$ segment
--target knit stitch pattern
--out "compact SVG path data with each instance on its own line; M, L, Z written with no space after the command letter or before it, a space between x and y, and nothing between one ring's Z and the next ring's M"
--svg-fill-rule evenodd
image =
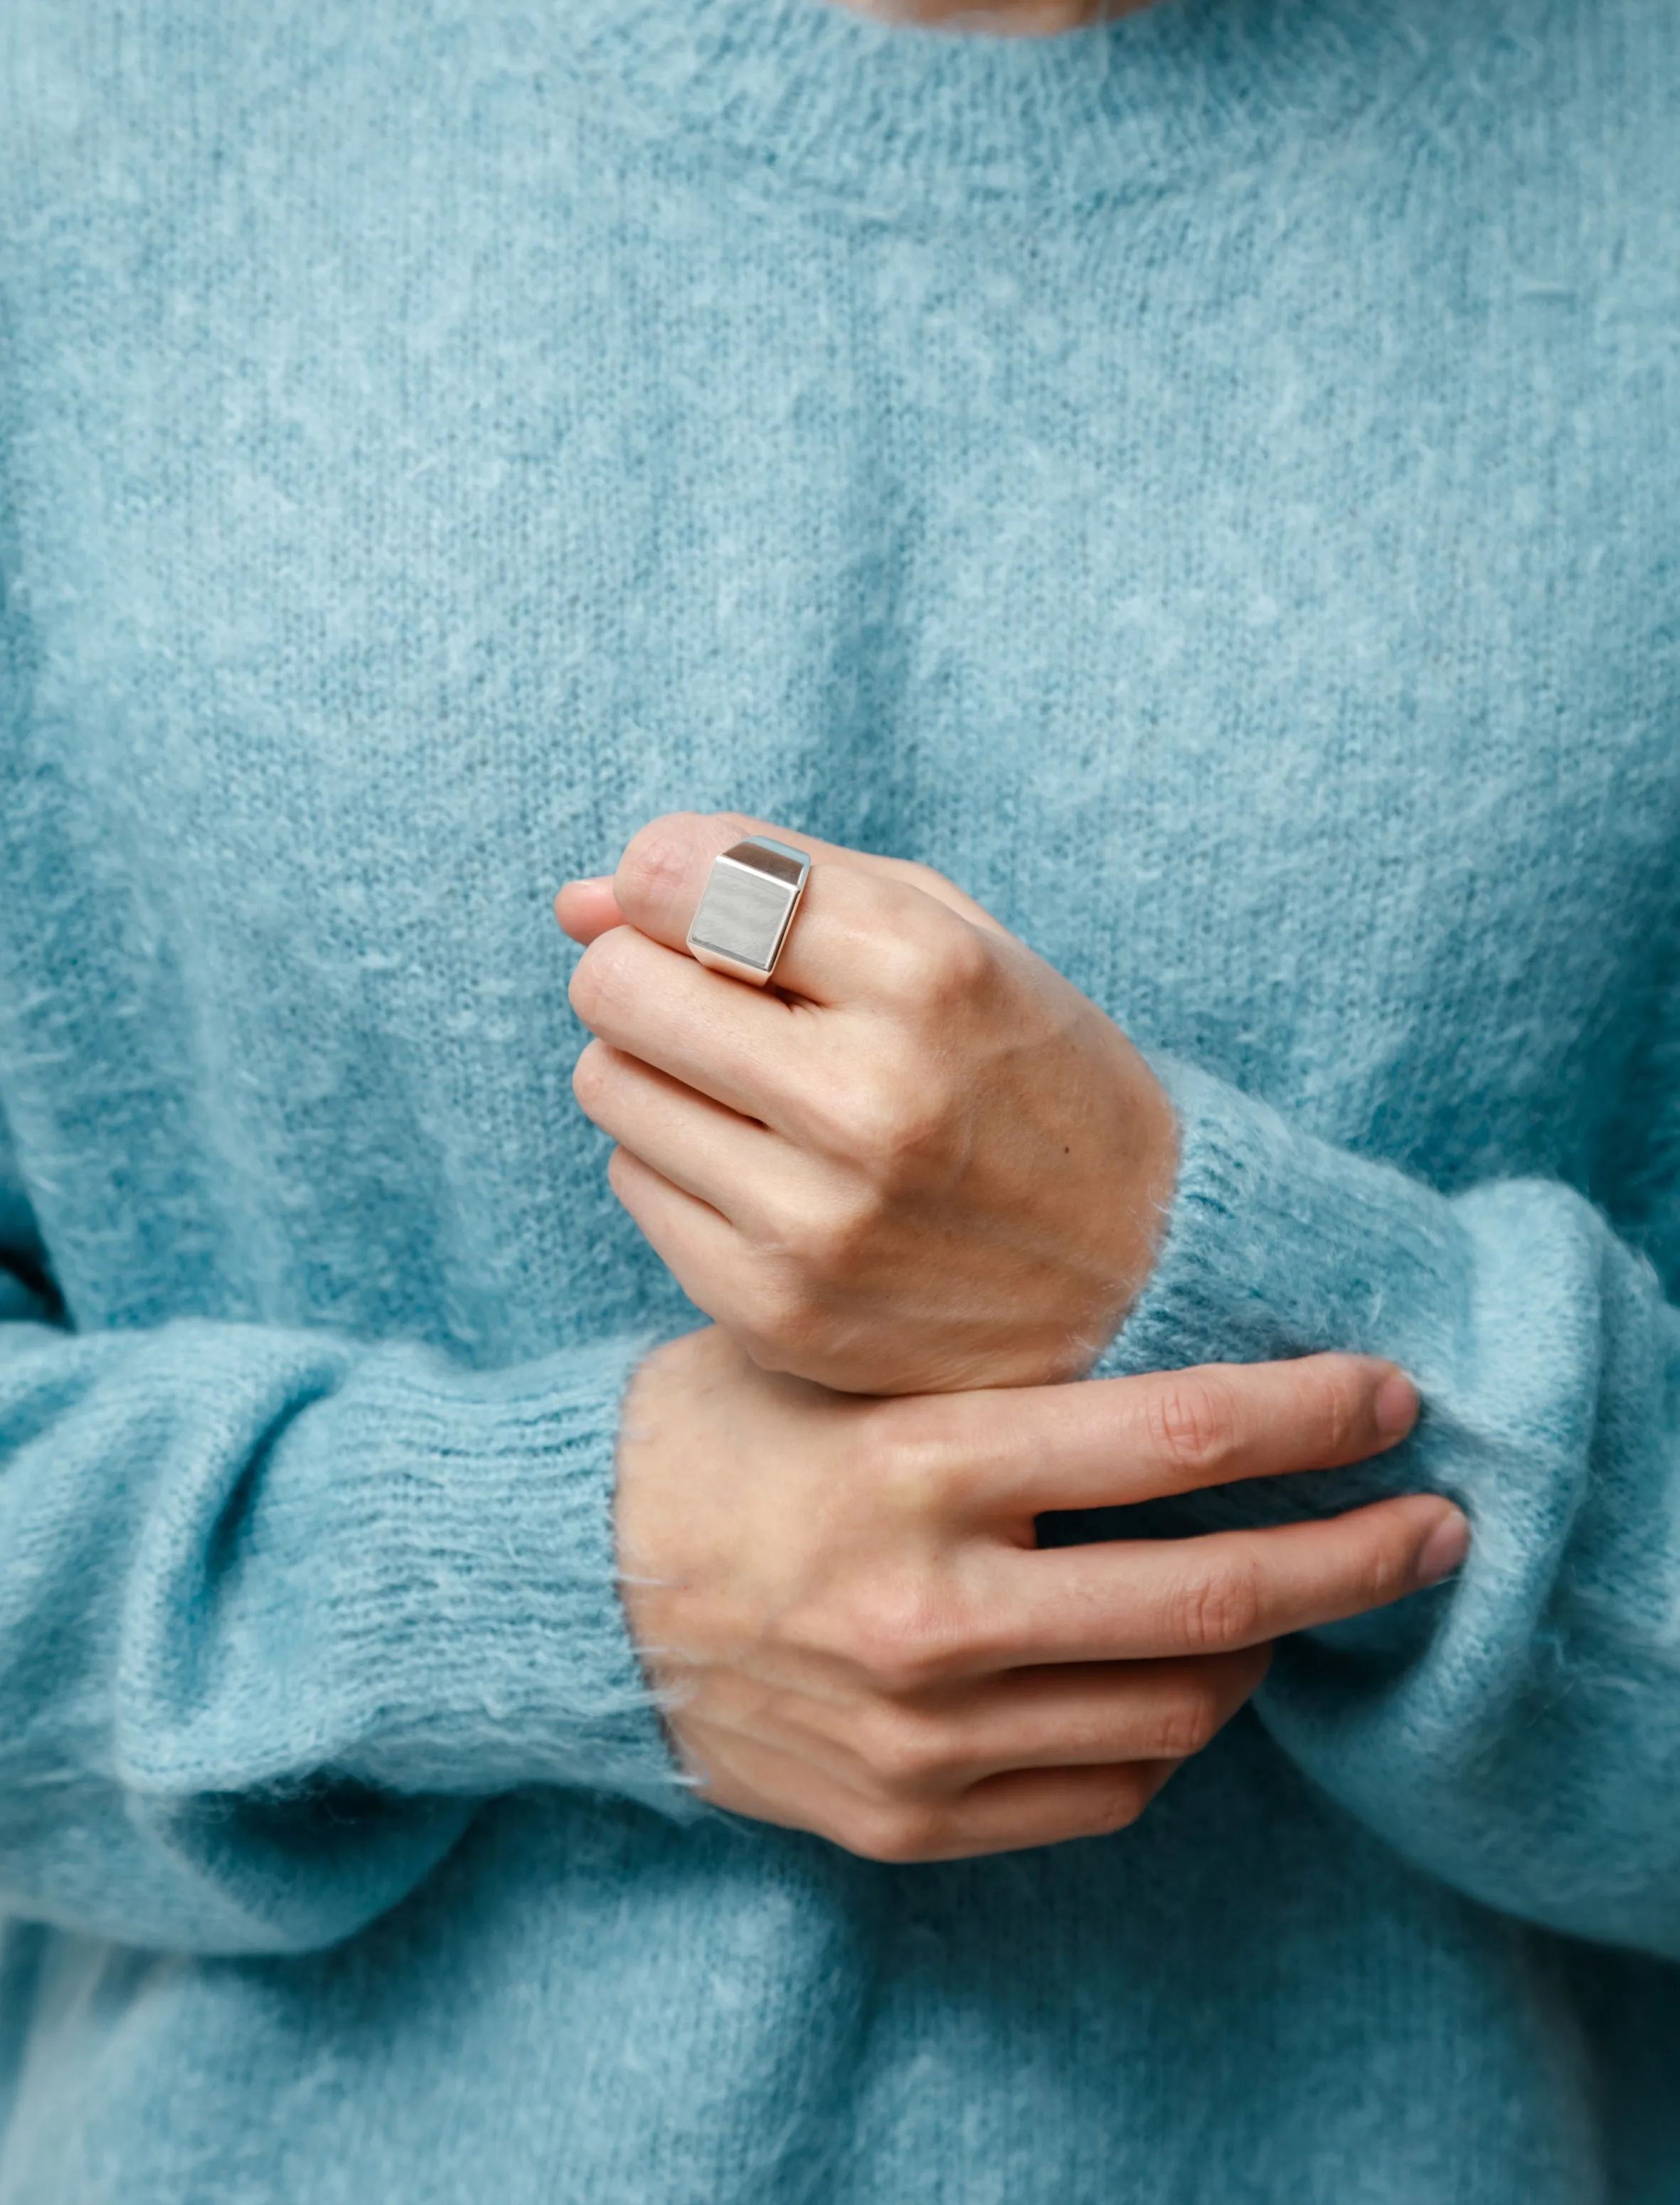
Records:
M0 33L0 2205L1655 2205L1680 2193L1680 21L1669 0L1187 0L1048 41L887 27L815 0L10 0ZM698 1318L613 1201L568 1080L579 1046L550 894L675 806L728 807L944 869L1150 1051L1181 1115L1184 1160L1156 1272L1097 1367L1115 1373L1358 1347L1404 1362L1426 1400L1418 1433L1376 1465L1044 1523L1045 1539L1178 1535L1428 1486L1463 1501L1475 1543L1455 1583L1282 1648L1259 1698L1119 1836L967 1863L895 1869L704 1808L674 1763L620 1611L611 1536L614 1433L637 1358Z

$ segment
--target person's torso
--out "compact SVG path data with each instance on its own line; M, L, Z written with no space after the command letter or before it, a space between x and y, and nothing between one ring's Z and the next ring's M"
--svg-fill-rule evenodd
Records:
M1561 1175L1614 1204L1660 1133L1629 1118L1676 922L1674 200L1647 146L1512 68L1493 90L1529 103L1496 130L1463 95L1410 115L1403 92L1295 159L1060 211L887 221L696 146L638 140L567 74L560 34L520 14L378 5L273 25L252 9L30 27L0 195L0 508L14 720L0 740L0 1103L9 1120L33 1200L75 1321L134 1325L190 1313L426 1335L486 1364L690 1312L614 1204L567 1082L579 1045L549 896L662 809L727 805L946 870L1137 1036L1204 1062L1324 1134L1451 1186L1517 1171ZM775 1833L672 1834L635 1810L549 1797L493 1807L431 1887L342 1953L272 1964L140 1962L14 1931L14 1984L36 2018L8 2199L68 2136L82 2197L460 2196L678 2200L1379 2198L1579 2202L1600 2193L1589 2058L1555 1946L1417 1878L1309 1787L1245 1719L1124 1839L965 1868L886 1872ZM704 2008L665 2003L661 1952L703 1952Z

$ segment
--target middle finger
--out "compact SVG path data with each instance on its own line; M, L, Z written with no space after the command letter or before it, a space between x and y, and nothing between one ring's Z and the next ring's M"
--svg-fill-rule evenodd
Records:
M818 1067L814 1020L823 1014L767 990L747 988L625 926L602 936L584 953L568 990L573 1011L596 1037L739 1114L793 1137L804 1121Z
M1029 1667L932 1696L868 1703L788 1695L778 1705L781 1721L807 1741L809 1751L845 1780L926 1794L953 1792L1016 1768L1115 1765L1141 1760L1180 1759L1202 1750L1257 1689L1270 1663L1269 1646L1207 1658ZM709 1722L751 1724L763 1720L762 1697L744 1696L739 1710L714 1688L706 1709Z
M971 1669L1059 1662L1149 1659L1228 1652L1382 1607L1435 1580L1425 1565L1434 1535L1462 1520L1461 1512L1440 1495L1416 1494L1379 1501L1321 1520L1178 1539L1117 1541L1060 1549L1025 1549L1000 1545L988 1559L990 1580L976 1613L986 1619L966 1649Z

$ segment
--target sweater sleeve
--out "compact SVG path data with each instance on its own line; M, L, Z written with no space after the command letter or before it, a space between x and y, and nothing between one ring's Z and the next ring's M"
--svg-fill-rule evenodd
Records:
M1161 1062L1184 1135L1179 1180L1156 1274L1099 1368L1104 1374L1352 1349L1394 1358L1419 1381L1424 1414L1404 1448L1361 1470L1222 1489L1177 1513L1177 1530L1343 1508L1385 1490L1427 1487L1460 1499L1473 1521L1474 1547L1457 1579L1383 1613L1285 1643L1256 1705L1275 1738L1325 1789L1416 1863L1486 1904L1567 1932L1680 1957L1680 1318L1653 1268L1588 1200L1556 1181L1489 1183L1450 1198L1395 1169L1324 1144L1229 1085L1185 1065Z
M324 1333L196 1321L78 1337L62 1326L0 1137L0 1909L137 1945L208 1952L298 1952L339 1941L398 1901L436 1864L487 1795L531 1782L601 1788L681 1813L685 1800L617 1601L610 1520L611 1461L620 1399L638 1344L619 1339L494 1374L465 1372L436 1351L411 1343L368 1346Z

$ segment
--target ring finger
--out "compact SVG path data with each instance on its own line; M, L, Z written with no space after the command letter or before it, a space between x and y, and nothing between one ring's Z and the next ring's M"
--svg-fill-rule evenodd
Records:
M1107 1765L1139 1761L1181 1760L1203 1749L1256 1691L1270 1666L1271 1647L1261 1644L1232 1655L1022 1671L1003 1674L980 1697L963 1726L956 1780L965 1787L1012 1770Z

